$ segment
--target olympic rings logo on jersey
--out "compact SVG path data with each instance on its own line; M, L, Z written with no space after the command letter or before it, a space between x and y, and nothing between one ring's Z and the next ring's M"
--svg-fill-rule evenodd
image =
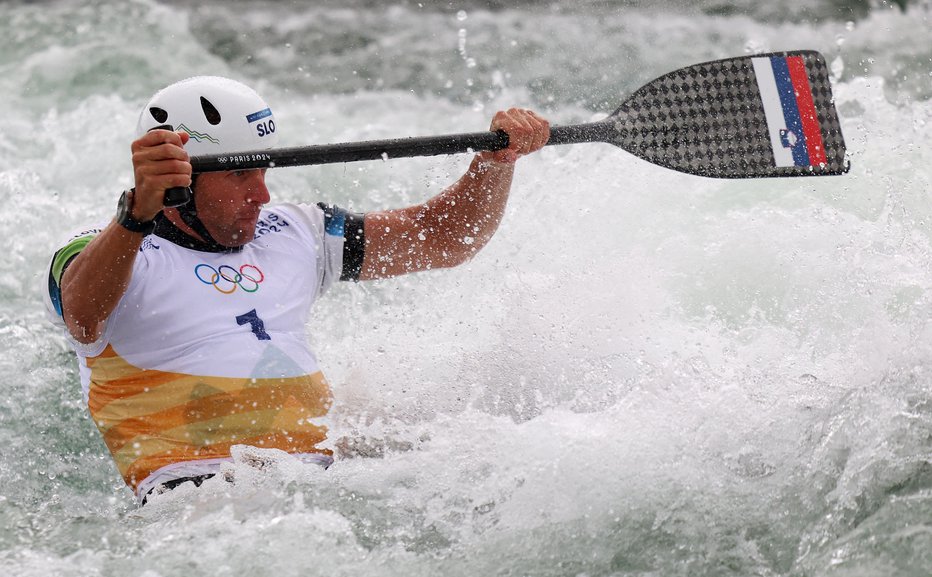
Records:
M231 294L239 288L248 293L254 293L259 289L259 285L264 281L264 274L256 265L246 264L240 266L238 270L228 265L222 265L218 268L202 263L195 266L195 274L202 283L213 286L218 291L224 294Z

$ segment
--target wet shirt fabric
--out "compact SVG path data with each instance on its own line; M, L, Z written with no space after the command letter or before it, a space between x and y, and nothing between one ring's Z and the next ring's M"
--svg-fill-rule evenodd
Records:
M325 437L326 429L314 421L326 413L332 396L308 342L306 326L311 306L344 271L345 213L339 209L289 204L262 211L254 240L235 253L203 252L184 248L154 234L145 238L136 259L130 285L108 321L99 341L85 346L68 337L77 354L84 393L91 414L104 439L124 480L140 497L159 484L179 478L216 473L230 457L231 446L241 444L280 449L325 466L332 462L329 450L316 447ZM57 252L50 266L46 303L53 321L67 332L61 314L59 285L65 266L101 229L81 230Z

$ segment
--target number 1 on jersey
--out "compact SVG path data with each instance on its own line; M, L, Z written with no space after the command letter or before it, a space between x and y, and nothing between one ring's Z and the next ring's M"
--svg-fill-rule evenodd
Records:
M241 325L249 324L253 332L258 340L271 340L271 338L265 330L264 327L264 322L258 316L257 311L254 309L246 313L236 317L237 323Z

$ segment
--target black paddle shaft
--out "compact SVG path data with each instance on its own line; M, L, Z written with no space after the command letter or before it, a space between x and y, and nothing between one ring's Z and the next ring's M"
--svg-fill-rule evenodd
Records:
M651 163L695 175L722 178L780 177L843 174L849 167L824 58L816 51L795 51L725 59L682 68L655 79L631 94L617 110L599 122L552 127L548 145L599 142L614 144ZM508 136L502 132L484 132L248 151L191 158L194 173L374 160L496 150L508 147ZM771 79L758 78L758 71L772 70ZM793 78L780 72L792 66Z
M457 134L438 136L404 138L250 151L225 155L192 157L191 161L194 173L277 167L298 166L410 157L440 155L505 149L508 145L508 135L500 131ZM607 138L615 132L614 123L604 121L597 123L553 127L548 145L588 142Z

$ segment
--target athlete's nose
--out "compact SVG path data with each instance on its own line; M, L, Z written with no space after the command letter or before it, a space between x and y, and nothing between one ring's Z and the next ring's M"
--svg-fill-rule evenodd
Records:
M247 202L262 205L266 204L271 201L270 194L265 183L265 177L266 169L251 171L251 176L246 197Z

